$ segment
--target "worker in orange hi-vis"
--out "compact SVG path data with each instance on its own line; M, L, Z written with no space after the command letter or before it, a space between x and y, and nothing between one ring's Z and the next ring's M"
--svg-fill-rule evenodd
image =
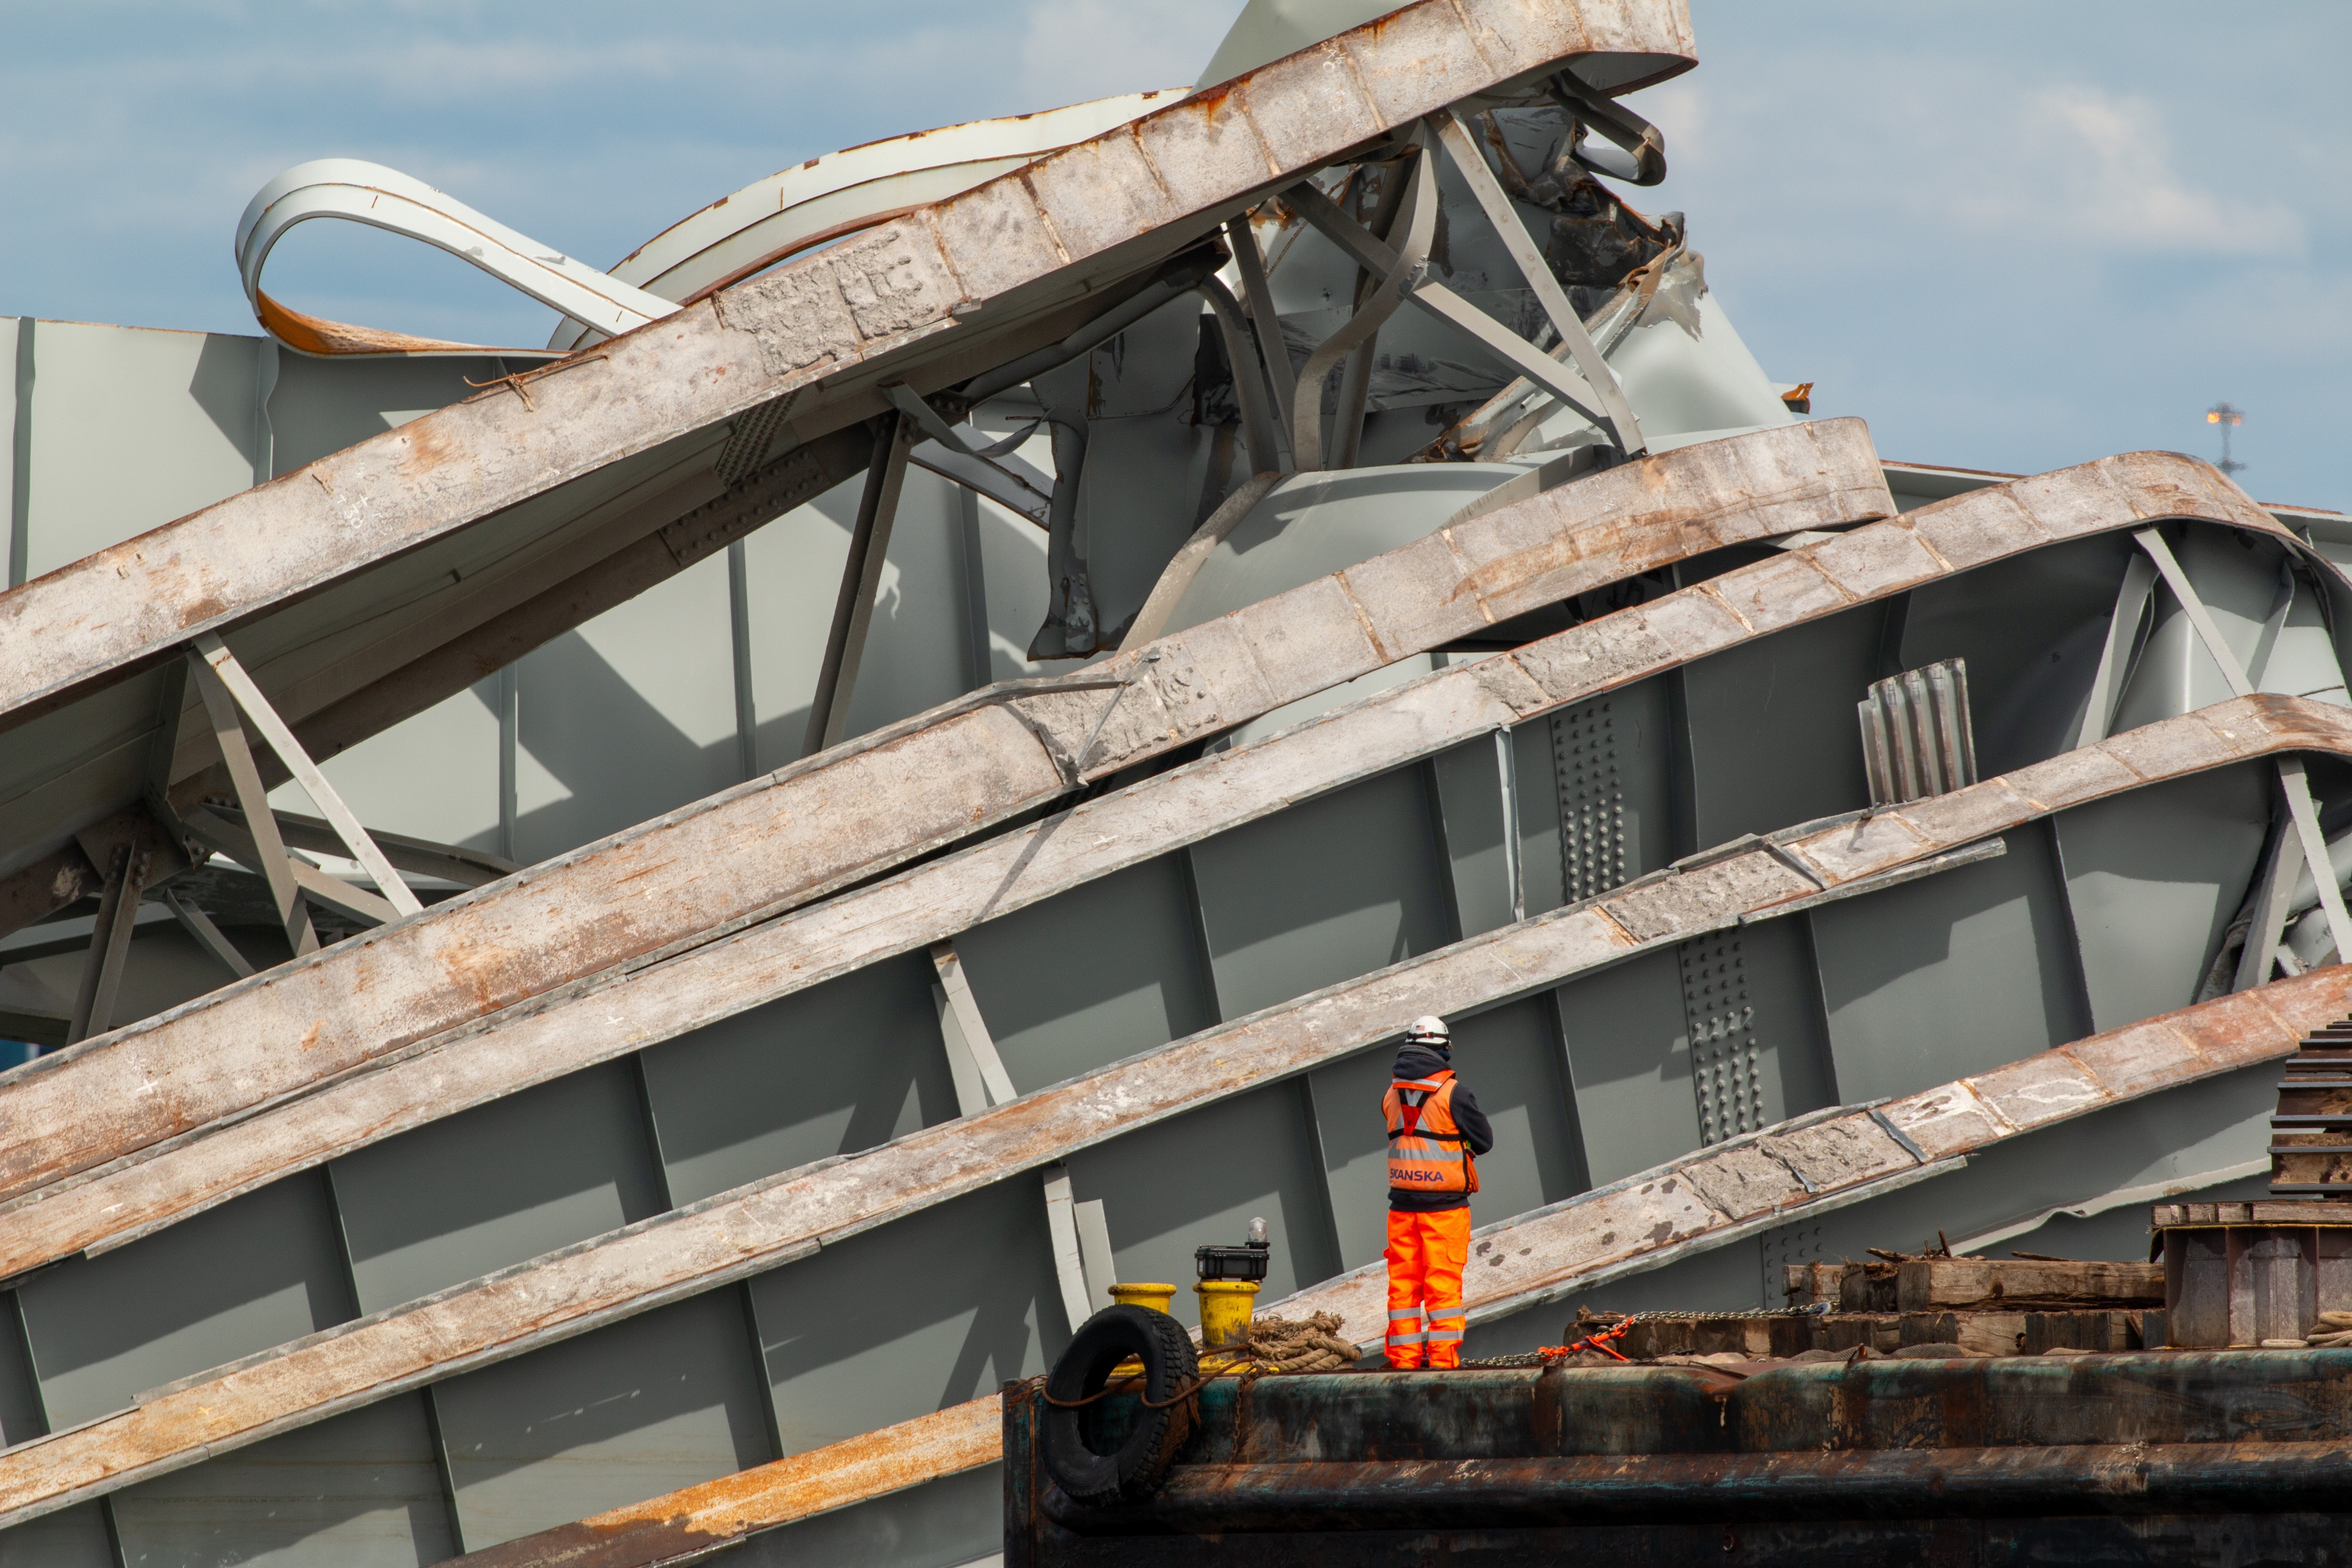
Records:
M1383 1101L1389 1136L1388 1300L1387 1363L1396 1369L1457 1367L1466 1322L1462 1288L1471 1227L1470 1195L1479 1190L1474 1158L1493 1149L1492 1129L1470 1091L1451 1071L1451 1032L1441 1017L1423 1016L1410 1026Z

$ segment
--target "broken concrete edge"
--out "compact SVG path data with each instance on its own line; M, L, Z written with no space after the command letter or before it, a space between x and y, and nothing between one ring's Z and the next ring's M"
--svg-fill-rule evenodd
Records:
M2165 1303L2162 1262L1997 1258L1964 1255L1948 1258L1906 1258L1895 1267L1895 1311L1906 1313L1968 1310L2042 1310L2052 1307L2162 1307Z
M660 1041L957 932L1139 862L1508 724L1521 722L1763 633L1741 628L1717 606L1752 600L1755 581L1790 582L1790 558L1779 555L1495 658L1436 672L1263 740L1197 762L885 880L714 940L662 963L638 963L378 1057L247 1116L152 1144L0 1206L0 1279L79 1250L105 1251L161 1229L275 1178L451 1113ZM2236 504L2221 476L2187 458L2132 458L2142 483L2116 485L2105 461L2035 478L2040 502L2099 500L2103 532L2200 508L2197 521L2281 531ZM1982 491L1846 535L1842 548L1864 562L1912 562L1907 535L1925 520L1948 549L1980 565L2065 539L2021 528L2013 495ZM1809 824L1712 848L1613 890L1622 896L1759 847L1800 840L1827 825ZM1829 615L1919 584L1906 571L1866 579L1848 570L1832 595L1812 595L1811 616ZM1996 836L1876 874L1874 889L1991 854L2001 846ZM1858 889L1842 885L1741 917L1769 920ZM1968 530L1996 526L2008 553L1987 557ZM577 1003L593 1027L562 1013Z
M1125 274L1171 254L1252 200L1433 110L1598 53L1654 58L1653 80L1696 62L1684 0L1614 0L1588 20L1582 0L1422 0L820 252L713 294L707 301L536 370L0 595L0 714L162 654L201 630L228 631L260 610L584 475L795 391L819 387L793 423L802 439L847 423L843 395L915 370L916 349L934 334L968 332L1088 286L1091 270Z
M812 1489L805 1478L829 1470L835 1452L898 1447L928 1459L938 1452L932 1435L946 1417L971 1435L950 1465L965 1471L1001 1459L1001 1395L991 1395L836 1444L504 1544L459 1560L460 1568L498 1568L538 1563L570 1568L652 1568L688 1551L714 1549L824 1511L859 1503L954 1471L927 1464L905 1479L844 1466L839 1483ZM2352 1007L2352 967L2336 966L2248 994L2196 1005L2135 1026L2085 1038L2043 1055L2073 1060L2082 1052L2113 1062L2153 1028L2190 1042L2228 1035L2227 1060L2206 1055L2186 1071L2170 1057L2164 1074L2128 1079L2100 1103L2111 1106L2291 1052L2300 1033ZM1737 1218L1722 1214L1709 1230L1673 1237L1653 1249L1599 1265L1560 1258L1559 1277L1504 1300L1470 1296L1472 1320L1486 1321L1652 1269L1788 1223L1874 1198L1964 1167L1970 1153L2030 1129L2006 1122L1976 1145L1798 1195L1760 1214ZM1871 1120L1880 1105L1838 1107L1800 1117L1473 1233L1474 1253L1537 1238L1547 1223L1574 1207L1604 1204L1692 1175L1692 1167L1739 1149ZM1265 1305L1259 1312L1294 1317L1352 1306L1351 1297L1384 1279L1383 1266L1370 1266ZM2286 1036L2240 1040L2223 1005L2251 998ZM1965 1079L1891 1103L1900 1107L1948 1095L1977 1096L1979 1079ZM1377 1349L1382 1328L1355 1335L1360 1353ZM2079 1115L2102 1107L2084 1104L2066 1114ZM1793 1177L1801 1165L1779 1159Z
M860 1233L1242 1091L1294 1076L1395 1036L1412 1016L1481 1012L1837 882L1853 882L2073 805L2238 761L2297 750L2352 755L2352 712L2292 698L2252 697L2159 722L2027 769L1885 814L1832 825L1780 847L1821 871L1802 876L1770 846L1530 920L1232 1022L970 1117L740 1188L192 1378L125 1411L0 1454L0 1527L230 1449L777 1268ZM1661 1241L1784 1212L1800 1167L1818 1170L1817 1188L1914 1165L1911 1145L1936 1158L2070 1115L2112 1092L2081 1068L2087 1092L2053 1100L2046 1058L1972 1079L1960 1099L1910 1096L1830 1135L1831 1121L1713 1151L1672 1178L1555 1212L1551 1228L1607 1234L1585 1248L1598 1261L1651 1252ZM1549 1257L1480 1282L1481 1303L1551 1287L1558 1271ZM2258 992L2208 1005L2202 1018L2239 1015L2291 1043L2293 1035ZM1348 1306L1350 1324L1378 1308Z
M0 1194L13 1198L158 1142L299 1093L376 1058L618 966L654 963L1039 809L1104 775L1525 611L1709 549L1893 510L1864 425L1847 419L1772 429L1688 447L1597 474L1113 658L1076 676L993 686L320 952L0 1076Z

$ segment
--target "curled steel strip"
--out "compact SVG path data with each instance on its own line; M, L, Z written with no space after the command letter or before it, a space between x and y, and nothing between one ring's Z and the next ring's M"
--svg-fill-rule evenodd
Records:
M301 352L319 354L377 353L479 353L478 346L406 337L313 318L289 310L260 289L260 277L269 253L289 230L305 221L332 217L369 225L441 248L567 316L608 335L626 331L674 312L679 307L581 263L395 169L357 159L324 159L300 163L278 174L256 193L238 223L235 247L242 285L257 320L282 342Z

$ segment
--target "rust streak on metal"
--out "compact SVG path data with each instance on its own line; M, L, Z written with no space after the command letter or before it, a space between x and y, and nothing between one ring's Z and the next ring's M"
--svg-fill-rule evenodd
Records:
M320 356L406 353L490 354L501 352L492 347L419 337L311 316L286 306L264 291L257 293L260 321L279 340L303 353Z

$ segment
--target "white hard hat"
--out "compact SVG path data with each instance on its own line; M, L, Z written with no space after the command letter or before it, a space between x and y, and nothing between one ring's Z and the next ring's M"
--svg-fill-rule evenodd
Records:
M1406 1040L1410 1043L1430 1043L1450 1047L1451 1039L1450 1028L1442 1017L1435 1016L1424 1016L1414 1020L1406 1032Z

